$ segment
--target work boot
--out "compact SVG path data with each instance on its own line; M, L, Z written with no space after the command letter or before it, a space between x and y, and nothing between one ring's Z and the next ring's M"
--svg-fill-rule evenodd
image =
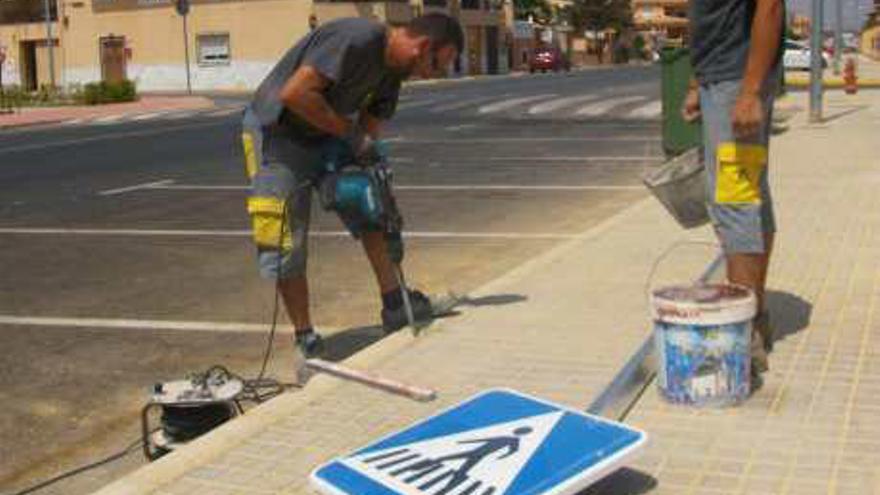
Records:
M770 353L773 351L774 337L774 332L770 322L769 312L763 311L753 319L753 330L762 336L763 346L766 353Z
M305 358L310 358L317 357L323 354L325 348L323 339L320 334L312 330L305 332L297 332L295 335L295 343Z
M409 324L405 305L401 304L399 307L392 309L388 308L384 308L381 313L383 328L386 333L391 333L400 329ZM433 310L431 302L429 298L418 290L409 290L409 296L415 321L423 321L429 319L433 316Z

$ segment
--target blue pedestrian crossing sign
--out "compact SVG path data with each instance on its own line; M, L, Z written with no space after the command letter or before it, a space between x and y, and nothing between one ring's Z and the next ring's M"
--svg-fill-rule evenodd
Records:
M334 495L508 495L574 494L621 467L644 447L647 437L645 433L627 426L509 390L496 389L488 391L346 456L335 459L315 470L310 477L313 485L323 493Z

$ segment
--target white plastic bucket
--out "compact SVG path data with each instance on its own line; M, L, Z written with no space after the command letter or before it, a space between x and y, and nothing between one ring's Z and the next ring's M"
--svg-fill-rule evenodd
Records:
M692 286L674 286L657 289L652 292L651 304L654 322L654 335L658 358L658 387L661 394L668 402L701 406L724 406L737 404L748 398L750 391L750 344L753 320L757 309L756 298L751 290L743 286L724 284L708 284Z

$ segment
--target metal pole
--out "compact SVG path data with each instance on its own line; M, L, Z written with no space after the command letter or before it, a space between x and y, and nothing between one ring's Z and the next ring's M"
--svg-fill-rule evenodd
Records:
M187 93L191 95L192 93L191 81L190 68L190 58L189 51L188 36L187 15L183 15L183 30L185 53L186 74L187 86Z
M811 51L811 69L810 92L810 122L816 123L822 121L822 93L823 89L822 58L823 0L812 0L812 16Z
M52 23L50 7L50 0L44 0L46 32L49 62L50 85L54 88L56 80L55 74L54 51L54 42L52 30Z
M844 0L835 0L835 27L834 48L833 69L835 76L840 74L843 43L843 4Z

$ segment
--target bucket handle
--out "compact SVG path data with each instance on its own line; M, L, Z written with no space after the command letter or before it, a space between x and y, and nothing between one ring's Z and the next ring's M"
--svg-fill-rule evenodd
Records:
M686 246L705 246L718 249L720 247L718 243L707 241L693 241L683 240L675 242L665 249L654 261L645 282L644 291L647 303L650 307L651 297L651 290L653 286L654 279L660 266L669 256L680 248ZM716 270L722 259L722 254L719 252L707 269L695 280L691 284L696 285L705 283L714 271Z

